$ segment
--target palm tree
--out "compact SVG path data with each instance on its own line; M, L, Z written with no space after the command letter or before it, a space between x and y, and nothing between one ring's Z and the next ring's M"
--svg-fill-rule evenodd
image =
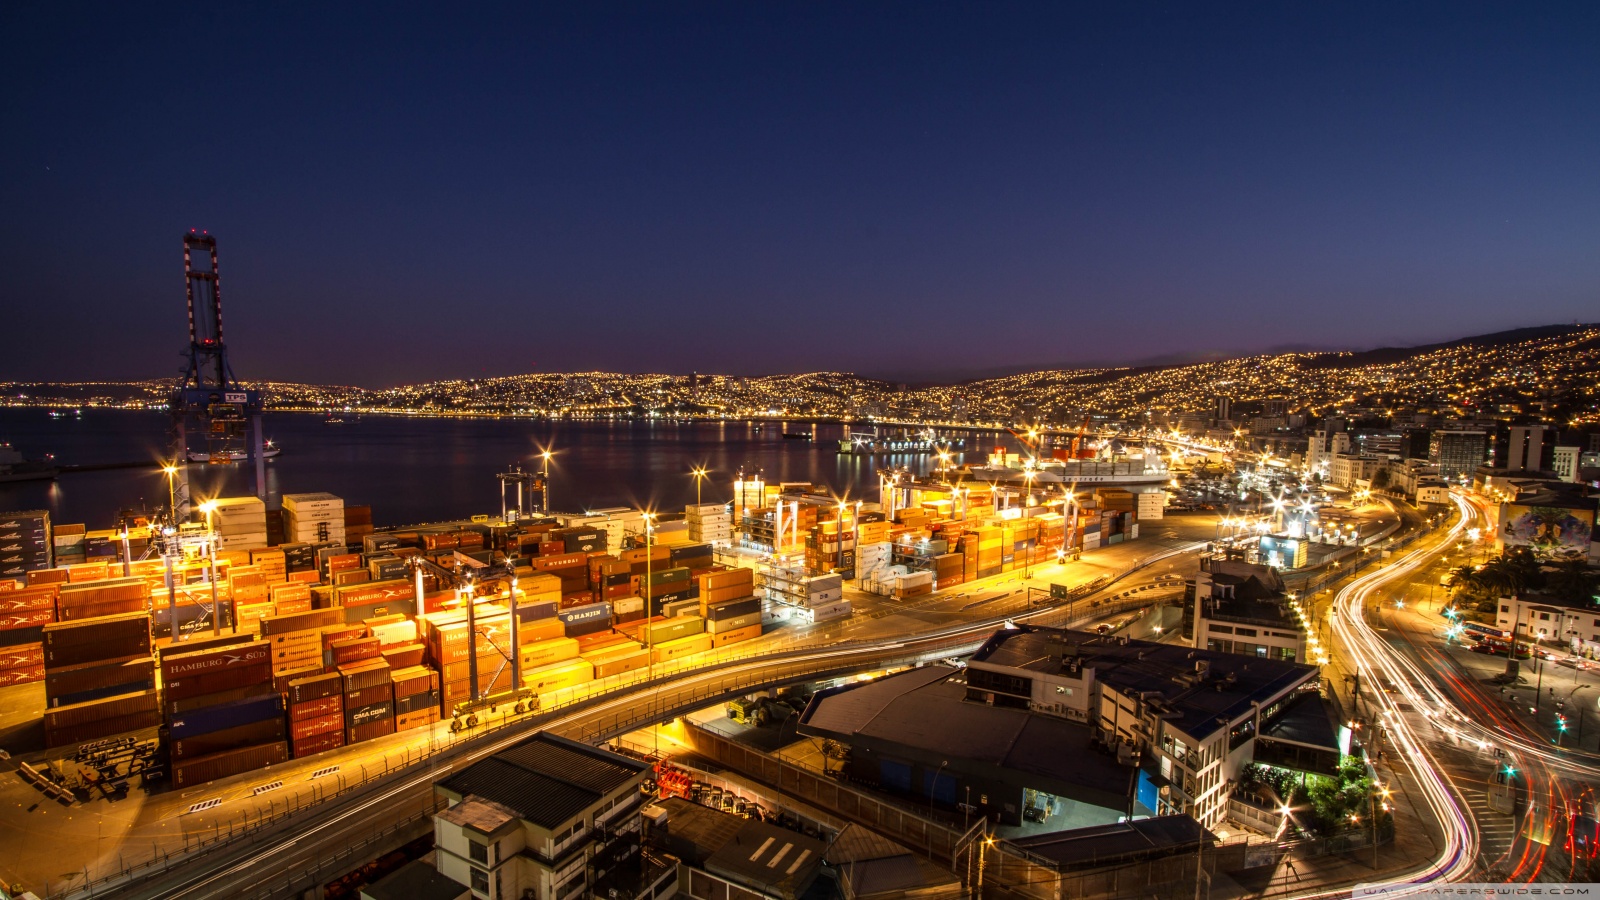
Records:
M1514 548L1486 562L1478 572L1479 585L1498 596L1522 596L1530 590L1541 586L1543 581L1538 562L1532 553L1523 548Z
M1461 565L1450 570L1446 575L1446 584L1451 589L1469 595L1478 591L1484 586L1477 570L1472 565Z

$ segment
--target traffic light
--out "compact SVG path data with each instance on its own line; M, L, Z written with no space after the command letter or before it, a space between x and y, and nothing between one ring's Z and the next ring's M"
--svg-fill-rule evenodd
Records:
M1567 722L1566 717L1562 714L1557 714L1557 721L1558 729L1564 733L1567 729Z

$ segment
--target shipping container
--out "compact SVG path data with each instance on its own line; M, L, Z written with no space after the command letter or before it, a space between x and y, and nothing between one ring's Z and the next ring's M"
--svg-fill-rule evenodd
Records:
M394 722L392 716L384 719L346 728L346 744L353 744L385 736L393 733Z
M289 718L291 722L296 722L314 718L318 718L334 714L342 714L344 707L344 694L336 694L318 699L309 700L289 705Z
M163 694L162 709L164 716L173 717L202 707L211 706L277 693L271 682L258 679L241 687L179 699L174 699L167 695Z
M578 658L523 671L524 686L538 693L545 693L589 682L593 677L593 666L586 659Z
M169 734L173 740L213 732L274 718L282 720L287 712L283 695L274 693L186 711L169 721Z
M168 749L174 761L190 759L240 748L284 741L288 735L284 718L276 717L217 731L168 740Z
M336 730L312 736L292 742L293 757L297 759L343 747L345 743L345 735L340 718L339 726Z
M288 759L288 746L286 741L272 744L241 748L172 764L172 783L175 788L185 788L282 763Z

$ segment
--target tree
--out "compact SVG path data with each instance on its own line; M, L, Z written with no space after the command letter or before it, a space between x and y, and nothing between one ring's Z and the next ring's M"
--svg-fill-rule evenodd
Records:
M1544 580L1537 560L1528 548L1513 548L1490 560L1477 572L1481 586L1494 596L1521 596L1542 586Z
M1449 588L1458 592L1469 595L1475 594L1482 589L1483 585L1476 568L1470 565L1461 565L1450 570L1446 576L1446 582Z
M1596 595L1600 593L1600 573L1590 568L1584 559L1571 559L1560 562L1546 579L1547 588L1558 597L1570 601L1594 603Z

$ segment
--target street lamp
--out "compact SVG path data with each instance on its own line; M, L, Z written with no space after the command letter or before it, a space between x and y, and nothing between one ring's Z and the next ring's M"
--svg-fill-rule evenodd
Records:
M690 474L696 479L696 490L697 506L701 505L701 489L704 481L708 475L708 470L704 467L697 467L692 469Z
M175 494L175 477L178 471L178 467L174 464L168 464L163 466L162 471L167 477L169 488L169 514L173 522L176 523L177 514Z
M213 636L220 636L220 613L217 582L216 553L216 535L213 529L213 513L217 507L215 499L202 502L199 508L206 518L210 589L212 605L211 612L213 620ZM175 618L172 622L172 626L175 631L178 624Z
M641 511L644 528L646 557L645 558L646 568L643 593L644 617L649 657L647 677L653 679L654 656L653 651L653 630L650 626L650 621L654 615L651 578L651 538L653 531L652 523L657 515L648 511Z
M540 452L541 463L541 474L543 501L544 512L547 514L551 511L550 496L549 466L554 453L547 449Z

